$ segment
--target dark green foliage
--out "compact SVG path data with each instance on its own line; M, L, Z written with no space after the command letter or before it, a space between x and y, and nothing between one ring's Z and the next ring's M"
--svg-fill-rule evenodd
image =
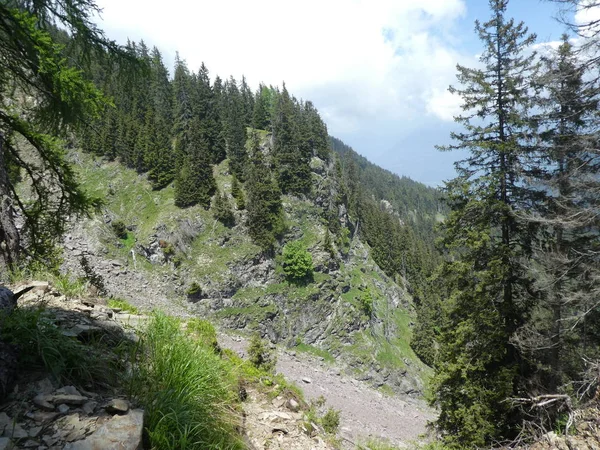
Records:
M227 145L227 155L229 159L229 166L232 173L241 181L245 181L246 177L246 168L248 164L248 155L246 149L246 118L244 110L244 98L238 87L234 78L230 77L225 86L224 92L222 96L224 129Z
M196 282L192 282L192 283L186 290L186 296L187 296L189 300L198 300L202 298L202 294L203 294L201 286Z
M518 396L531 369L512 340L529 315L534 293L532 282L524 270L535 229L525 225L516 212L528 203L530 193L523 186L528 130L527 113L530 107L529 88L534 70L533 55L524 56L526 49L535 41L524 26L505 19L507 0L490 0L492 16L488 22L475 25L484 46L481 69L458 67L458 77L463 90L450 89L461 95L467 115L456 118L465 131L451 135L458 143L448 149L467 149L470 156L456 164L459 176L447 184L446 190L452 211L445 223L444 245L452 253L443 270L444 279L449 289L449 297L445 300L439 340L440 345L433 382L434 402L440 409L438 424L447 444L457 448L485 446L500 438L515 437L522 418L517 411L511 410L509 398ZM482 119L471 120L475 115Z
M276 359L272 352L267 348L267 344L261 339L260 335L256 333L252 336L247 350L250 363L256 368L267 372L271 372L275 369Z
M178 169L175 180L175 204L181 207L185 207L199 204L207 208L210 206L211 198L216 189L216 182L214 180L210 154L207 141L203 137L195 121L191 124L190 136L181 136L182 141L181 145L186 146L181 148L177 145L179 162Z
M312 153L306 142L307 127L300 120L299 106L294 104L284 84L282 92L277 101L273 121L273 137L274 141L273 152L273 159L276 169L278 184L284 194L306 194L310 192L312 179L309 165Z
M116 53L118 49L113 43L108 41L89 19L95 9L94 2L86 1L61 3L52 0L34 2L1 2L0 7L0 66L0 98L3 104L12 103L14 108L0 110L0 197L11 200L2 202L0 213L0 272L18 266L22 255L22 238L27 240L28 257L49 263L54 254L53 245L66 226L65 217L87 212L98 203L80 189L73 171L67 160L63 143L57 136L67 138L68 134L99 114L108 100L84 77L82 70L73 67L63 53L65 47L56 41L56 28L52 25L59 19L63 28L71 33L74 45L78 46L82 55L80 67L85 67L84 57L95 51ZM25 181L33 186L30 199L21 198L6 170L9 162L14 174L16 162ZM19 233L15 226L15 215L17 210L26 223ZM37 100L26 105L22 102L22 92ZM26 151L20 143L28 142ZM8 155L8 164L3 160Z
M259 146L258 137L255 133L251 138L252 142L252 150L246 185L247 194L248 226L250 235L255 243L266 251L271 251L277 239L284 229L283 214L281 199L281 192L264 160L264 156Z
M296 241L286 244L282 251L283 260L283 270L288 280L292 282L304 282L312 280L314 270L312 256L307 250L304 244L300 241Z
M339 428L340 420L340 411L332 408L329 408L326 412L321 419L321 424L326 432L332 434L336 434Z
M236 203L237 210L244 210L246 206L244 193L235 175L232 178L231 193Z
M111 223L111 228L116 237L120 239L126 239L127 237L127 230L126 226L123 222L119 220L116 220Z
M213 216L227 227L231 227L235 225L235 217L230 203L225 194L218 192L216 193L214 202L213 207Z
M331 258L335 258L335 250L334 250L330 232L328 228L327 228L325 232L325 236L323 242L323 247L324 251L328 253Z
M261 83L257 92L254 104L253 121L253 128L261 130L269 130L271 127L272 115L274 100L276 97L275 89L267 87Z

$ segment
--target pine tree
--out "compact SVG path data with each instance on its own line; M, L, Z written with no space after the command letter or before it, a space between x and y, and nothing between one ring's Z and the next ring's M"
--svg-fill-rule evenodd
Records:
M57 22L72 36L73 43L80 51L80 68L92 53L122 54L121 50L101 33L89 19L97 7L92 1L85 0L65 3L52 0L41 0L33 2L0 2L0 58L2 68L0 76L0 95L4 107L8 101L14 104L11 108L2 107L0 111L0 222L0 276L19 265L23 252L23 238L27 243L27 253L33 259L43 260L48 267L53 267L53 245L64 230L69 216L88 212L98 202L86 195L79 185L74 172L67 160L62 142L56 137L66 137L96 117L107 103L106 99L92 83L84 78L82 70L71 66L62 52L62 46L55 41ZM8 174L6 158L13 164L17 161L24 181L32 186L27 199L22 198ZM21 100L23 92L36 100L25 105ZM16 228L17 213L24 222L22 227ZM27 149L18 143L28 141ZM11 93L18 93L11 99Z
M312 182L310 167L310 151L307 145L307 129L303 124L299 124L299 118L298 109L292 100L284 84L282 92L278 98L273 123L273 137L274 141L273 156L277 172L277 181L283 193L296 195L310 193Z
M235 79L231 77L226 84L223 96L224 100L223 112L224 110L224 128L227 144L227 155L229 159L229 166L232 173L241 181L245 181L245 172L248 161L248 155L245 147L246 143L246 130L243 101L242 96L237 86Z
M244 193L240 186L240 184L234 174L232 180L231 193L236 202L236 206L238 210L244 210L246 206Z
M273 93L268 87L261 83L255 97L254 106L252 125L255 129L265 130L269 130L271 126L271 109Z
M530 268L543 295L536 307L536 314L519 335L520 348L538 362L539 376L547 393L556 393L561 385L580 379L586 362L600 356L596 351L589 352L586 348L598 347L598 342L588 332L586 312L589 308L587 299L593 288L593 272L598 273L592 250L598 243L596 212L599 206L600 183L595 175L600 168L600 163L594 143L590 146L598 103L598 91L586 73L586 66L582 64L565 34L562 44L554 53L544 59L544 72L539 81L544 87L545 96L540 107L542 112L537 118L540 125L541 145L537 152L536 171L532 174L533 186L539 190L540 198L531 210L528 218L540 227L539 237L535 251L535 264Z
M186 136L182 141L186 146L183 148L179 149L179 165L175 180L175 204L180 207L185 207L199 204L206 208L210 206L211 198L216 189L216 183L213 176L211 161L211 157L207 141L202 135L201 129L194 120L191 126L190 137Z
M284 228L281 198L281 192L276 182L272 177L271 172L267 166L260 148L258 135L254 133L251 137L252 148L247 182L246 180L248 218L247 223L250 235L255 243L265 251L272 251L277 238L282 232Z
M227 227L231 227L235 225L235 217L228 199L227 198L224 193L217 191L213 205L213 214L214 218L222 223Z
M507 0L490 0L491 20L482 24L476 21L476 29L485 48L480 58L483 68L474 69L458 66L458 79L463 88L451 88L451 92L461 95L467 114L456 119L465 128L464 132L451 134L458 143L444 149L467 149L470 156L456 164L459 176L447 184L446 190L452 210L445 224L445 245L452 253L452 258L445 264L444 275L450 289L440 339L440 350L434 379L435 403L441 409L437 424L449 445L457 448L487 445L495 439L513 436L520 422L519 413L511 411L509 398L515 397L530 369L511 340L530 314L532 283L523 269L523 263L529 256L533 231L516 216L530 199L530 193L523 189L523 171L528 150L529 130L527 116L530 103L529 81L533 75L535 54L525 53L535 40L524 25L505 18Z

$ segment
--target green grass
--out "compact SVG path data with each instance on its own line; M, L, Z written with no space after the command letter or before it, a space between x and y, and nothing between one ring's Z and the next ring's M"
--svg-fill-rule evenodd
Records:
M108 299L108 306L111 308L116 308L120 309L125 312L133 314L139 314L139 312L138 308L132 305L126 301L122 299L118 298Z
M146 332L142 334L137 354L137 364L130 383L132 393L144 407L146 428L150 447L160 449L241 449L245 447L236 429L239 419L234 411L237 396L234 389L236 381L229 366L214 351L199 340L192 339L181 327L180 321L158 313L153 315Z
M327 351L302 342L299 342L295 347L296 350L301 352L308 353L314 355L318 357L323 357L325 361L331 363L335 362L335 358Z
M9 316L0 316L0 340L16 345L19 349L19 365L21 369L30 372L34 370L45 370L51 374L53 378L61 382L90 387L98 385L114 385L117 381L116 374L119 370L106 370L111 367L117 369L119 364L113 352L118 347L118 343L99 340L85 344L72 337L65 336L60 328L54 324L50 313L41 308L15 308ZM107 351L109 344L112 352Z

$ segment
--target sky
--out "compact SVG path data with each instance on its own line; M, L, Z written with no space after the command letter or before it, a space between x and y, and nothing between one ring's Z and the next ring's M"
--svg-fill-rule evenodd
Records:
M285 82L289 91L299 99L312 100L328 126L330 134L340 139L373 162L396 173L436 187L454 176L453 162L461 156L455 152L439 152L434 146L450 143L450 131L459 130L452 117L459 112L460 100L447 92L448 85L455 84L456 64L475 66L482 46L474 32L474 20L486 21L489 15L488 2L484 0L225 0L218 1L163 0L96 0L103 12L97 20L108 36L120 43L144 40L147 45L158 47L167 65L171 67L177 50L195 72L204 61L213 76L228 77L232 75L239 81L243 74L254 90L260 82L275 86ZM538 37L538 42L557 41L565 30L553 17L559 16L557 5L548 1L536 0L511 0L508 15L525 22Z

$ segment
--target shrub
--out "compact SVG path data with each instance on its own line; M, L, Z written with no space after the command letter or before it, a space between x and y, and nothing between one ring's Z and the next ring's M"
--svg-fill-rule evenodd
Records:
M122 221L118 220L111 223L111 227L114 233L118 238L122 239L126 239L127 237L127 230L126 226Z
M296 282L299 281L312 279L314 269L313 264L312 255L308 252L303 244L299 241L295 241L287 244L283 250L283 269L288 280Z
M373 310L373 298L370 291L368 290L367 290L359 296L358 299L360 303L362 311L367 317L371 318Z
M336 434L339 428L340 420L340 411L332 408L329 408L326 412L321 419L321 424L326 432L332 434Z
M186 291L186 295L190 301L196 301L202 298L202 291L201 287L198 283L194 282L192 282L192 283L188 288Z
M245 210L245 197L243 192L237 179L234 174L232 181L231 193L233 198L235 199L237 210Z
M257 333L252 336L248 350L249 359L251 363L255 368L270 372L274 370L276 363L276 358L269 350L264 342L258 333Z

